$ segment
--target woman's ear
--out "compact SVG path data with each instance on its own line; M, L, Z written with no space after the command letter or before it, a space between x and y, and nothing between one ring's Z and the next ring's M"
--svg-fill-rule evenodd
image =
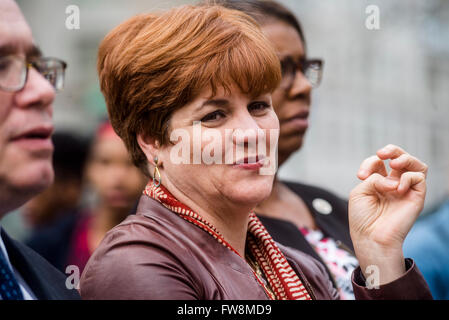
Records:
M159 155L160 151L160 144L158 140L152 137L139 133L141 134L137 134L137 141L141 149L146 156L147 159L149 163L151 163L154 167L155 163L154 160L156 156L159 160L158 161L160 165L160 159Z

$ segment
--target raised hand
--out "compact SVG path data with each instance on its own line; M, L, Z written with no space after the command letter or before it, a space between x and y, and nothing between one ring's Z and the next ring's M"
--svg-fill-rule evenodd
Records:
M402 245L407 235L423 208L426 191L426 185L427 165L409 154L399 147L394 145L389 145L378 151L377 155L367 158L361 165L357 175L363 182L354 188L350 195L349 204L349 220L351 236L356 254L363 273L368 265L376 265L380 270L380 284L390 282L401 276L405 271L404 259L402 251ZM388 172L383 161L390 159L391 172Z

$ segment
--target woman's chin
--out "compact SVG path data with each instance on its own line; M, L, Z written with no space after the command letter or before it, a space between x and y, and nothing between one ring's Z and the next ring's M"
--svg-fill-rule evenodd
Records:
M266 179L260 179L260 181L243 181L236 183L232 185L229 191L229 199L234 203L243 205L254 206L254 207L269 197L272 189L272 184L273 180L265 178Z
M303 146L304 140L304 135L287 135L289 136L280 137L279 142L278 148L278 152L283 154L287 154L291 155L293 153L297 151Z

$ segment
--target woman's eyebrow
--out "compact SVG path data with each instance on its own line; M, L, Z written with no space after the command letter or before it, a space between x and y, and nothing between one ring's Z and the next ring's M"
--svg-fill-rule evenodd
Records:
M291 55L278 55L278 59L281 61L285 59L292 59L294 61L299 60L303 60L307 59L307 55L306 54L302 54L302 56L301 54L297 60L296 57L295 57Z
M203 102L196 110L197 111L208 105L219 107L225 107L229 105L229 101L225 99L211 99Z

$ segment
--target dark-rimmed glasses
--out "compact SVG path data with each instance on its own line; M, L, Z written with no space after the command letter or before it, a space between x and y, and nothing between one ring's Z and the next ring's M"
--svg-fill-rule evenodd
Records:
M300 59L299 61L295 61L290 55L280 60L281 65L282 79L281 84L283 88L287 88L291 87L296 76L296 72L299 71L303 74L313 87L315 88L319 86L321 82L324 62L322 59Z
M29 70L32 67L36 69L45 79L49 81L56 91L62 90L64 86L64 75L67 64L60 59L48 57L41 57L30 60L32 61L27 61L24 57L17 55L9 55L7 56L0 57L0 89L9 92L16 92L23 89L27 81Z

